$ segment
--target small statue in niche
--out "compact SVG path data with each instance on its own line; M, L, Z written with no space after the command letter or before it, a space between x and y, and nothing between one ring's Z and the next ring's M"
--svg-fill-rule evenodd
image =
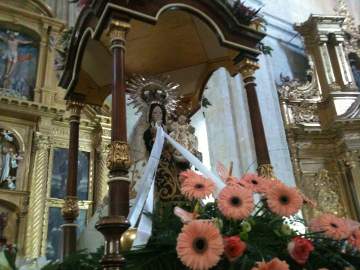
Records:
M17 152L17 148L15 142L14 136L10 131L4 130L0 130L0 183L0 187L12 190L16 190L16 174L18 166L18 161L22 159Z
M183 146L193 154L199 157L198 146L198 141L194 133L195 133L195 128L189 124L189 122L188 117L182 114L178 117L177 122L173 122L171 127L172 131L169 135L176 141ZM187 161L176 149L173 154L175 161L182 163L186 163Z

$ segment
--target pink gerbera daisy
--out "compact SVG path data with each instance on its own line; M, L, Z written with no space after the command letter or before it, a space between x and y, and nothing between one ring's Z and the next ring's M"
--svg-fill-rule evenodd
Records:
M271 182L267 179L256 174L246 174L239 180L239 184L242 185L247 188L252 190L254 192L263 193L267 191Z
M267 262L257 262L257 263L256 267L253 267L252 270L289 270L289 265L284 261L279 260L278 258L275 258L270 261L266 263Z
M301 196L298 191L294 188L289 187L281 183L275 183L266 194L267 204L270 210L274 213L279 215L288 217L298 212L303 204L303 200Z
M253 196L252 191L248 189L243 188L239 186L226 186L220 193L218 197L218 207L224 216L228 218L238 220L247 218L251 213L254 207Z
M348 225L344 219L339 218L332 214L322 214L322 215L318 217L311 220L309 226L309 230L315 232L322 232L327 236L333 239L338 240L344 239L348 237L349 237L350 233L351 233L349 225Z
M352 232L349 237L348 240L349 244L356 248L358 250L360 250L360 229L357 229L353 231Z
M184 265L194 270L206 270L216 265L219 261L224 251L224 246L222 237L219 231L211 222L204 220L194 220L182 228L182 230L177 239L177 246L176 248L178 256Z
M181 185L181 191L187 198L191 200L194 199L201 199L205 198L213 193L215 187L213 182L200 175L196 173L190 173L189 170L185 172L187 173L186 174L182 174L183 179L184 179Z

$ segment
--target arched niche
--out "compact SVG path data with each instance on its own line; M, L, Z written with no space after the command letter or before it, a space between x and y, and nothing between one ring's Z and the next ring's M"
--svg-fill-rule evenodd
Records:
M22 179L19 176L19 167L23 158L25 151L25 146L20 134L10 128L6 127L0 126L0 189L16 190L18 186L22 186L18 182Z
M40 37L37 32L22 25L0 20L0 94L3 95L28 100L33 100L34 94L34 90L36 86L39 53Z

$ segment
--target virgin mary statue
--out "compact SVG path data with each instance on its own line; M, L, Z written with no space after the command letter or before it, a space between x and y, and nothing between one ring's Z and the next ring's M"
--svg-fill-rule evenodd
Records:
M127 84L129 105L133 107L140 116L134 127L129 127L132 131L129 140L130 149L131 149L132 166L129 171L129 178L131 181L131 197L134 198L142 183L139 181L142 175L156 136L156 125L161 126L166 132L170 126L169 120L175 113L179 100L177 90L180 85L170 82L169 77L147 77L140 75L135 75ZM168 145L164 145L156 176L155 193L155 201L175 202L182 201L183 198L180 192L180 185L178 179L179 170L173 157L174 150ZM81 236L79 243L80 248L88 248L91 252L103 243L103 238L100 233L95 230L94 226L100 217L107 214L107 204L105 198L105 203L99 208L91 219L85 231Z

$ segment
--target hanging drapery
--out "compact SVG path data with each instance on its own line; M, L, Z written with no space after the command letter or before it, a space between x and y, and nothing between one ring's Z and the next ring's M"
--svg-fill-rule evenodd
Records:
M219 193L221 189L225 187L225 184L219 176L208 170L204 164L190 152L168 135L162 128L158 126L154 144L142 178L140 179L139 188L134 204L129 213L128 219L132 227L136 227L138 223L137 235L132 247L142 246L146 244L151 236L152 226L152 221L148 214L153 213L154 201L154 186L156 174L165 140L165 139L178 151L183 155L186 160L187 160L206 177L214 182L216 189L215 196Z

